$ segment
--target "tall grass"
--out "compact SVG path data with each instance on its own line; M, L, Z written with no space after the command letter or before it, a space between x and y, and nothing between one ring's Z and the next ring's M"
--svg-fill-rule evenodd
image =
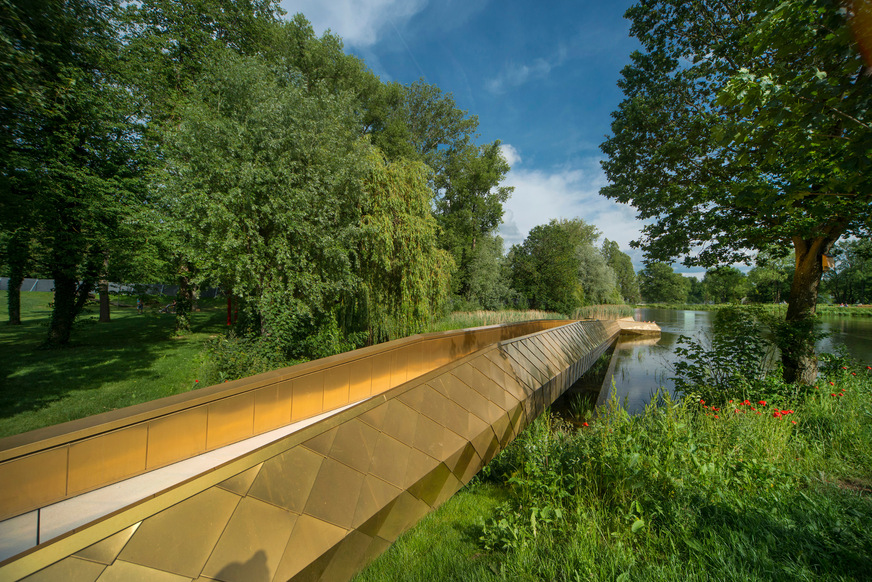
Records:
M524 321L547 319L566 319L565 314L535 310L513 310L491 311L480 310L467 312L454 312L443 318L434 322L431 326L425 329L424 333L454 330Z
M473 580L868 580L872 569L872 421L872 369L845 364L831 366L817 388L807 387L786 409L762 403L672 401L667 395L640 415L630 416L614 402L586 427L576 430L544 414L487 467L480 479L504 491L507 499L495 509L468 501L477 498L478 484L455 496L477 516L478 527L466 532L479 546L440 557L457 565L487 561L488 569L476 569ZM402 580L439 579L432 570L398 566L395 570L379 570L381 579ZM431 544L436 547L443 532L437 529L427 532ZM396 550L392 547L378 563L391 560ZM453 498L443 511L452 511Z
M632 306L624 305L594 305L592 306L586 306L575 310L572 315L572 319L590 319L613 320L628 317L633 317L635 310Z

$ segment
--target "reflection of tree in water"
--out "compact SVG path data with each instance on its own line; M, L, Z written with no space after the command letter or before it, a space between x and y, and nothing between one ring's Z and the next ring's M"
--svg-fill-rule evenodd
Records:
M219 580L227 580L251 582L269 582L270 578L270 574L267 564L267 558L264 550L259 550L246 563L232 563L223 568L216 576Z

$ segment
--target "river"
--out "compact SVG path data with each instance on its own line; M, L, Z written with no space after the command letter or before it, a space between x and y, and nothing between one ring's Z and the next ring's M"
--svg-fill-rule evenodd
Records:
M662 330L661 337L637 340L626 339L619 341L614 353L614 373L615 391L618 397L625 402L627 410L632 413L640 412L650 400L652 394L662 387L672 392L674 387L670 378L673 374L672 367L677 358L674 351L679 335L702 337L710 333L714 311L696 311L638 308L634 318L639 321L655 321ZM831 335L818 344L818 351L831 351L837 346L844 346L852 357L865 364L872 364L872 317L820 317L817 328Z

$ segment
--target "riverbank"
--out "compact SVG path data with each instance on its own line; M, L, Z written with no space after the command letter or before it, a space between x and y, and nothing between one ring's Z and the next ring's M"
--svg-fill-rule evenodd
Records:
M866 526L872 518L872 369L837 361L826 370L829 375L788 403L705 403L667 400L633 417L614 405L579 431L544 416L534 423L487 468L483 475L401 539L355 580L452 580L452 572L464 572L463 580L867 580L872 567L872 531Z
M840 306L819 304L816 308L817 316L862 317L872 317L872 305ZM653 304L639 304L635 307L654 309L663 309L697 311L715 311L724 307L735 306L734 304L671 304L655 303ZM761 309L768 313L782 315L786 315L787 304L749 304L746 306Z

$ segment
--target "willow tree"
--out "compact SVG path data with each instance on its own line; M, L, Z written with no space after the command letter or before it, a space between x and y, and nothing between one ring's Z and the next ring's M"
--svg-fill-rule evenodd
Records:
M635 206L641 219L650 220L639 243L654 261L684 256L686 264L711 266L749 260L754 250L793 248L795 265L786 320L779 334L786 381L812 383L817 373L812 326L822 269L822 257L842 235L868 236L872 219L872 183L869 179L872 121L869 114L872 80L849 29L855 11L852 2L835 0L744 0L732 3L719 0L642 0L625 13L643 49L633 53L619 83L626 98L613 114L612 136L601 146L607 157L603 165L610 183L601 194Z
M449 253L437 247L437 225L430 208L431 191L428 185L429 169L423 163L406 160L387 162L376 149L368 155L364 185L365 195L362 206L361 226L358 250L359 268L370 343L417 332L438 313L448 294L453 261Z

